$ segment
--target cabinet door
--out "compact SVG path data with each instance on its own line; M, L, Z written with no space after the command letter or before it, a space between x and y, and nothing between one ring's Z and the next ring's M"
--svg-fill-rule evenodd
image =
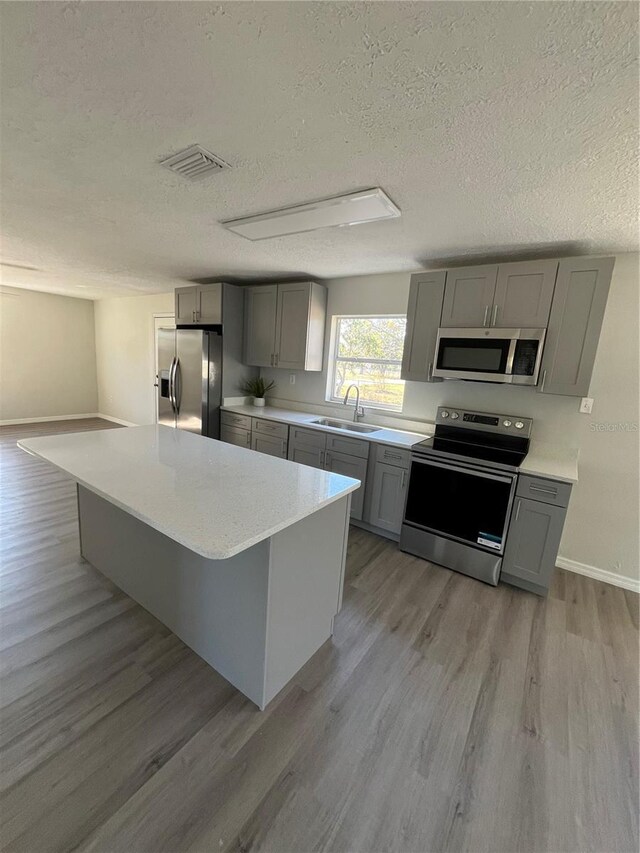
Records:
M508 531L507 542L503 561L502 572L508 576L526 581L540 587L548 588L555 565L567 509L540 502L516 497L511 524Z
M223 423L220 428L220 440L228 443L247 448L251 446L251 432L241 428L230 426Z
M543 260L499 265L493 309L491 313L491 325L504 328L547 328L558 267L558 260Z
M222 323L222 283L213 283L211 284L198 286L197 291L197 295L196 318L199 323L208 324L218 324Z
M322 469L324 466L324 457L326 445L326 435L321 432L292 426L290 427L289 436L288 459L304 465Z
M351 494L351 516L362 521L363 516L363 512L367 465L367 460L360 457L355 457L344 454L331 451L327 451L325 455L325 469L333 473L357 479L361 481L361 485L358 490Z
M178 288L175 291L175 321L176 325L196 324L197 297L198 291L197 285L192 287Z
M498 269L496 264L447 270L441 322L440 326L450 328L480 327L489 325L494 299Z
M244 363L248 365L266 367L273 366L274 362L277 297L277 285L264 285L266 286L246 287L245 293Z
M436 339L442 311L445 285L446 271L438 271L431 273L422 273L411 276L409 299L407 311L407 322L401 371L401 378L405 380L422 381L443 381L432 377Z
M541 368L539 391L545 393L581 397L588 396L590 383L607 300L610 282L615 258L569 258L560 260Z
M306 283L278 285L276 327L275 366L283 368L304 370L306 365L307 332L308 328L311 284Z
M401 529L406 491L406 482L408 478L408 470L384 463L376 462L374 469L369 524L399 534Z
M251 448L256 451L262 453L284 459L287 459L287 443L285 439L253 432L252 433Z

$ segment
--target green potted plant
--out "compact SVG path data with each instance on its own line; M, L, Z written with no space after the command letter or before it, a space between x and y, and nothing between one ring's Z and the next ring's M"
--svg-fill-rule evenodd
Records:
M275 381L266 382L262 377L256 377L245 380L241 386L241 390L246 394L253 397L253 405L259 407L265 407L265 396L268 391L275 387Z

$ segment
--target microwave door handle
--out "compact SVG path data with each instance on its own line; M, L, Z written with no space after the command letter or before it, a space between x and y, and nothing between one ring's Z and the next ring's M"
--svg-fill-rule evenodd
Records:
M505 371L505 375L512 375L514 358L515 356L515 351L517 340L515 337L510 340Z

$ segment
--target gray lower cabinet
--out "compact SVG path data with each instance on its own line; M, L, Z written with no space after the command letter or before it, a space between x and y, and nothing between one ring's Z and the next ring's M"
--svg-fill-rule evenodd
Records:
M358 479L362 482L362 486L351 495L351 517L361 521L363 517L369 447L369 442L304 428L291 426L289 436L288 459L296 462Z
M398 535L401 529L408 477L408 470L387 463L376 461L373 471L370 508L367 521L371 525Z
M401 371L401 379L426 382L442 381L438 378L434 379L432 373L434 364L436 339L441 316L446 274L446 270L416 274L411 276L404 347Z
M326 435L317 431L292 426L290 428L288 454L288 459L298 463L321 469L324 467L324 457L326 446Z
M502 569L501 580L515 584L531 591L546 595L555 566L567 508L516 497L514 515L509 529Z
M276 436L268 435L253 431L251 441L251 448L256 451L262 453L284 459L287 458L287 440Z
M351 495L351 517L361 520L363 516L365 487L367 471L367 459L334 451L326 451L324 468L328 471L361 480L362 486Z
M238 446L249 448L251 445L251 431L243 428L222 423L220 430L220 440Z
M539 391L543 393L582 397L588 396L590 383L606 305L615 258L577 258L566 258L560 261L541 367Z

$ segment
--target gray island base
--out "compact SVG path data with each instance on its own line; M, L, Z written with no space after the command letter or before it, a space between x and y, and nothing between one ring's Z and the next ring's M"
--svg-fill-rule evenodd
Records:
M78 485L78 501L82 557L158 619L262 710L333 633L333 621L341 606L348 527L350 494L236 555L222 560L208 559L183 546L85 488Z
M262 710L332 634L334 618L342 602L351 495L361 485L358 480L279 459L165 426L143 426L130 428L41 437L19 441L19 447L66 472L77 484L81 555L85 559L166 626Z

